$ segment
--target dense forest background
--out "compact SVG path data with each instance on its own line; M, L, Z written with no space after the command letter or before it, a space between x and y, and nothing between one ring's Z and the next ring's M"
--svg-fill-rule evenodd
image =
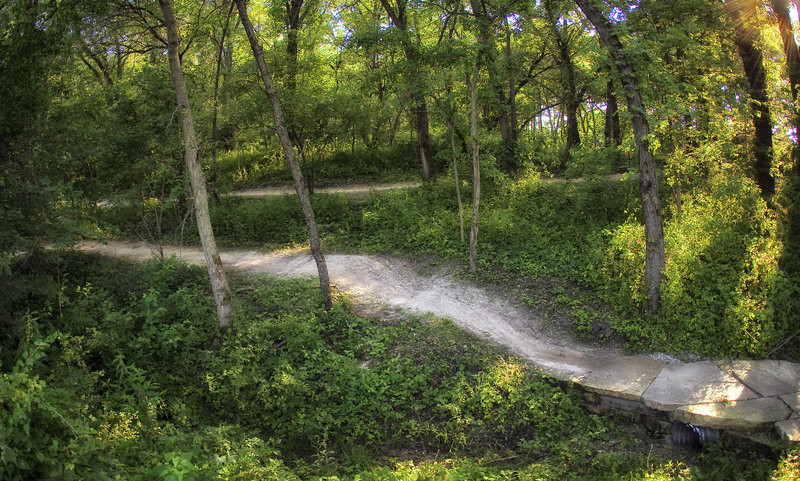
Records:
M321 246L328 250L435 255L471 266L464 274L478 281L527 287L518 297L535 309L565 313L578 339L620 339L632 351L665 351L680 357L800 358L800 190L797 178L800 66L796 35L800 4L783 0L568 1L400 0L170 1L12 0L0 4L0 306L3 425L0 460L10 479L55 476L102 479L113 474L194 479L350 475L370 467L371 445L396 453L402 445L430 454L443 441L451 451L548 460L528 476L565 476L569 473L678 477L690 471L646 461L567 454L569 442L592 444L614 429L572 407L577 397L477 344L454 354L449 330L435 352L421 353L400 341L410 328L390 326L383 332L336 303L274 280L232 280L233 329L214 318L203 275L172 263L123 268L70 253L44 253L40 247L67 247L82 239L141 238L158 245L204 242L202 214L206 210L219 245L280 248L308 244L310 207L316 215ZM298 182L290 168L295 156L302 178L297 192L330 185L422 180L420 188L361 196L314 194L308 206L291 196L251 200L226 195L237 189ZM433 466L431 476L507 476L471 462ZM570 413L555 420L528 420L523 400ZM201 162L209 204L199 203L192 162ZM480 397L491 391L510 416L499 421ZM456 356L452 364L431 362L423 373L411 369L427 355ZM591 424L577 442L557 433ZM404 467L360 479L400 479ZM189 100L176 103L176 68ZM543 438L523 428L534 421L545 427ZM330 389L324 397L307 387L318 382ZM259 379L260 390L241 384L241 378ZM189 374L195 366L206 366L205 379ZM204 437L192 446L186 438L200 429ZM366 358L378 369L356 371ZM340 405L332 391L352 393ZM797 454L780 462L796 470ZM155 457L133 469L135 456ZM219 465L200 466L214 452ZM132 271L115 281L114 269ZM85 391L67 389L73 380Z

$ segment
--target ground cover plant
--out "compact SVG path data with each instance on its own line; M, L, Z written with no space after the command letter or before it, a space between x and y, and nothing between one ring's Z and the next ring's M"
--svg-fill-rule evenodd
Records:
M684 192L679 213L673 204L666 222L667 266L662 290L663 307L659 316L644 315L639 309L643 300L644 245L635 177L623 176L621 180L599 177L577 182L547 182L535 174L513 181L500 177L489 186L480 220L479 255L480 280L530 286L516 294L539 312L563 311L577 337L589 339L620 337L635 351L666 351L680 356L800 358L800 349L793 300L797 298L800 276L778 265L791 266L795 256L788 250L784 219L766 206L752 180L729 173L704 177L694 191ZM312 197L325 247L329 250L436 255L466 264L468 246L459 239L455 187L451 179L443 176L418 188L363 196L318 194ZM307 237L299 207L292 195L261 200L225 199L211 211L217 237L222 245L273 248L302 245ZM156 229L155 223L143 230L140 207L129 205L101 213L124 236L136 237ZM193 242L193 226L161 225L162 230L183 235L165 237L164 242ZM167 213L175 210L174 204L163 206ZM162 216L180 220L178 213Z
M219 332L202 269L171 260L132 265L124 261L66 252L38 252L17 260L2 278L4 292L0 320L4 333L0 355L0 473L3 479L373 479L765 479L772 473L790 476L796 471L796 453L777 458L748 455L720 447L701 455L665 451L659 439L630 433L613 419L584 412L577 392L530 370L523 363L461 331L445 320L415 318L392 313L370 318L357 317L347 303L338 302L331 312L325 311L310 281L236 277L238 316L230 332Z

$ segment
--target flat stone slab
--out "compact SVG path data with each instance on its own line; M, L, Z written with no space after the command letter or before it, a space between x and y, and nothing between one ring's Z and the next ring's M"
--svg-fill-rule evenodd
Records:
M720 362L719 366L740 380L747 386L762 396L767 397L790 393L797 393L800 389L800 364L786 361L770 360L751 361L747 360L737 360L728 362Z
M800 414L800 393L795 393L791 394L783 394L778 397L789 406L789 408L793 410L796 414Z
M791 414L790 409L779 398L771 397L739 401L717 402L705 403L682 406L675 410L675 419L696 425L718 429L725 429L741 431L767 431L773 429L776 422L786 420Z
M800 442L800 419L792 419L778 422L775 425L777 431L780 436L785 442L794 443Z
M576 376L571 379L589 391L628 400L640 402L643 394L667 364L645 356L626 356L617 358L597 358L593 366L587 366L588 372L580 376Z
M646 406L662 411L673 411L679 407L694 404L754 399L759 397L757 393L748 388L733 376L710 361L700 361L702 362L667 364L642 396L642 400Z

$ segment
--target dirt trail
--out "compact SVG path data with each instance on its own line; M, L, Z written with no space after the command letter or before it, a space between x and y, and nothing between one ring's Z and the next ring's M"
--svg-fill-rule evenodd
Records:
M381 184L351 184L339 186L321 187L315 188L315 193L332 193L355 194L393 190L401 190L419 187L423 184L418 181L409 181L404 182ZM233 191L224 195L234 197L259 198L263 198L280 195L292 195L296 193L292 186L267 186ZM585 182L587 178L581 177L570 179L566 179L562 177L555 177L551 178L541 178L542 182L551 183L565 182L580 183ZM605 179L611 181L618 181L623 178L623 174L618 173L601 176Z
M314 193L334 193L357 194L381 191L408 189L418 187L422 185L419 181L410 181L408 182L402 182L386 184L352 184L340 186L322 187L318 187L314 189ZM266 187L251 188L233 191L226 195L234 197L262 198L280 195L287 195L296 194L293 186L270 186Z
M565 338L546 334L540 317L517 308L508 300L491 294L485 289L455 278L443 270L427 275L420 274L409 262L386 256L328 254L326 258L331 279L338 291L349 293L356 302L371 305L377 304L421 314L428 313L448 318L461 327L505 346L547 372L560 378L578 381L594 378L603 383L610 369L635 371L630 373L635 376L637 367L621 360L633 359L612 348L587 346ZM220 254L226 267L252 272L291 277L316 275L316 267L312 257L306 251L266 253L254 251L227 251ZM77 249L133 259L144 260L153 256L154 252L146 243L114 241L104 245L94 242L83 242ZM204 264L202 252L198 247L164 247L165 256L174 255L189 263Z

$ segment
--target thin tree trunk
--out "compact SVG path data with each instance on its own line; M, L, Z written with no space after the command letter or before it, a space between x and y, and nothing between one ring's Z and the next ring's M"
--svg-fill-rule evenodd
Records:
M754 154L755 158L754 166L756 181L760 188L763 197L768 198L775 192L775 181L770 172L772 161L773 135L766 80L766 71L764 67L762 54L757 45L757 41L760 37L758 30L748 25L748 21L755 15L754 9L735 1L728 1L725 5L733 21L734 29L734 41L742 61L750 92L752 113L755 136ZM748 10L740 10L744 6Z
M196 221L217 310L217 319L220 327L226 328L230 325L233 312L231 301L232 297L215 241L209 214L205 179L199 159L199 146L179 57L180 43L175 15L169 0L158 0L164 16L168 42L168 56L172 80L176 91L176 96L180 114L185 147L185 161L192 189Z
M222 31L218 51L214 85L213 96L212 130L211 135L211 198L214 203L218 204L220 199L217 191L218 183L217 156L218 129L219 91L219 86L223 60L225 40L232 12L235 5L232 2L228 11Z
M648 148L645 140L650 130L645 114L645 110L633 66L623 50L622 45L610 22L594 4L591 0L574 0L590 21L610 52L620 76L625 92L639 159L639 184L645 227L645 287L648 293L647 310L655 315L660 307L660 296L659 289L665 266L665 251L661 205L659 196L655 160Z
M605 146L609 147L621 145L621 131L618 104L616 96L614 92L614 80L610 78L607 83L606 90L606 101L605 121L604 132Z
M473 273L476 273L478 268L477 251L478 233L478 223L480 196L480 174L479 151L477 107L477 81L480 65L477 60L472 77L468 80L470 95L470 128L472 148L473 172L473 193L471 223L469 255L470 261L470 268Z
M246 0L235 0L237 7L257 64L274 119L274 125L292 174L295 188L298 195L307 226L311 251L317 265L320 287L327 310L332 307L330 288L330 282L325 258L322 252L314 214L306 187L287 128L284 122L283 112L269 72L266 65L262 49L258 42L254 28L248 16Z
M453 170L456 192L459 215L460 235L460 239L463 244L465 237L463 207L460 190L458 171L457 151L455 142L454 127L452 123L448 122L449 124L451 149L452 149Z

